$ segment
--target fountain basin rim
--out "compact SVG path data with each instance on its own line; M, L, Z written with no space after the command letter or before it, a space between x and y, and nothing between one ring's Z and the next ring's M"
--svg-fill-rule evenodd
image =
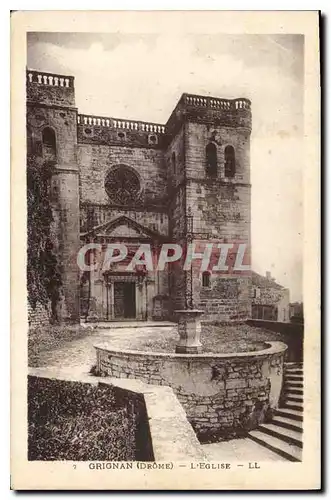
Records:
M157 359L158 358L189 359L199 359L214 358L221 359L244 358L252 358L267 357L274 354L281 354L285 352L288 347L285 343L278 341L266 341L265 343L268 347L262 350L256 351L235 352L227 353L210 353L188 354L181 354L173 352L164 352L144 351L115 348L111 346L111 341L107 341L93 345L96 350L106 351L110 353L131 356L146 356Z

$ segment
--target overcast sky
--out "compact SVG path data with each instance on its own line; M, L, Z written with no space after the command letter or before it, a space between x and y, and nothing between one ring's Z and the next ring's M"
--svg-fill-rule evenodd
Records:
M76 105L81 113L128 118L165 123L182 93L187 92L228 98L247 97L252 100L253 130L251 140L252 228L253 269L262 274L268 269L279 283L290 288L291 301L302 299L302 228L303 112L303 49L304 37L300 35L156 35L77 33L30 33L28 37L28 49L27 66L32 69L75 76Z

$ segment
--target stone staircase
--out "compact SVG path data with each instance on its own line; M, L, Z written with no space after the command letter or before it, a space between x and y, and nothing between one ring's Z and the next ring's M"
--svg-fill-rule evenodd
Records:
M279 409L276 410L271 422L262 424L255 430L249 433L248 437L257 443L265 447L284 458L290 461L297 462L302 460L303 434L303 370L302 363L285 363L284 368L284 378L283 397Z

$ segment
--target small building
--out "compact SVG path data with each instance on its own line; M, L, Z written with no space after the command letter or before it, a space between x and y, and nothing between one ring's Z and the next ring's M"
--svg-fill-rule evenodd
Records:
M290 321L292 322L299 323L303 323L304 321L303 303L301 302L292 302L294 303L290 303Z
M260 319L273 321L286 322L290 322L290 297L289 290L276 282L270 272L266 272L266 276L263 276L253 271L252 274L252 319Z

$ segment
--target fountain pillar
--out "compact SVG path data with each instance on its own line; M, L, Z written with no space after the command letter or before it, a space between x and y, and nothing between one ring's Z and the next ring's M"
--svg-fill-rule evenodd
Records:
M176 346L176 353L189 354L196 354L201 353L202 349L202 345L200 341L201 329L201 316L204 311L196 309L187 309L183 310L176 310L175 313L178 318L178 326L179 340Z

